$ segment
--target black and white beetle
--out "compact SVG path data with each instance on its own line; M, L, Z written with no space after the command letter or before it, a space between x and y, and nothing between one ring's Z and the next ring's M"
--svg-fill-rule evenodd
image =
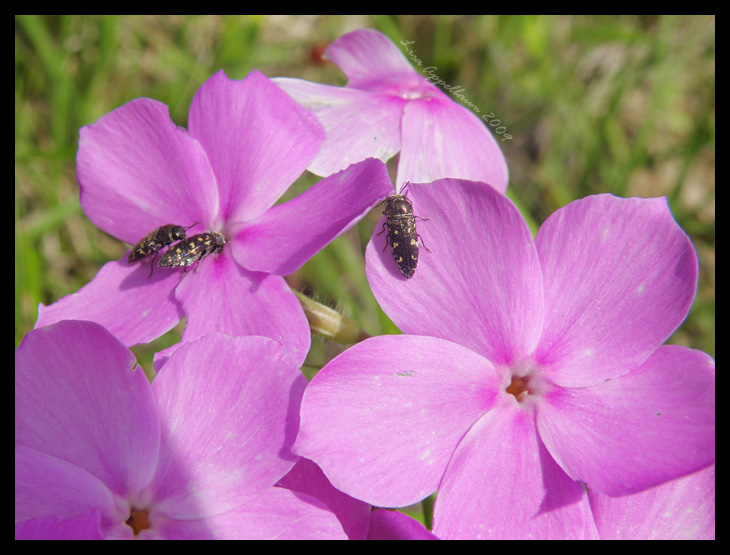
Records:
M159 227L144 236L131 250L128 256L128 263L134 263L154 253L154 257L152 261L150 275L151 276L155 261L159 253L160 249L175 242L186 238L186 231L199 223L196 222L190 226L185 227L174 224L167 224Z
M222 234L215 232L205 232L193 236L182 241L167 250L158 262L158 266L163 267L182 267L186 270L187 267L211 253L220 253L225 245L226 241Z
M428 220L413 214L413 206L407 195L399 194L393 194L386 199L386 204L383 214L386 218L382 231L376 235L380 235L385 232L387 227L386 245L383 250L389 245L396 265L403 276L407 279L413 278L418 262L419 242L420 235L417 233L415 219ZM429 252L431 251L423 244L424 248ZM402 191L408 186L407 182Z

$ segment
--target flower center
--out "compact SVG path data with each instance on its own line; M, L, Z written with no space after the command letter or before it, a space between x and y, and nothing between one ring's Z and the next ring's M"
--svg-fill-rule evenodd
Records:
M145 510L140 510L132 508L130 513L130 517L125 523L133 529L135 535L137 535L143 530L151 528L148 521L149 512Z
M425 99L429 99L438 96L438 91L424 79L414 75L405 81L397 79L393 81L381 82L369 86L363 86L363 88L371 92L393 96L397 98L406 100Z
M392 93L398 97L402 98L406 100L423 99L429 100L435 96L434 92L426 85L419 83L411 86L400 87Z
M506 392L514 396L518 402L521 402L526 395L530 393L529 388L529 381L530 381L528 376L522 377L513 376L510 385L506 388Z
M400 92L399 96L404 99L409 100L423 98L427 97L422 90L405 90Z
M524 405L536 401L553 388L550 384L542 375L541 367L529 358L523 361L510 366L507 370L510 381L504 391L508 394L513 396L517 402Z

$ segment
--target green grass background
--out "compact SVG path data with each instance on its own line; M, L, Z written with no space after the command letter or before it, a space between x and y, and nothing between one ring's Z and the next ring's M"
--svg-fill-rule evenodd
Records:
M173 121L184 127L192 94L211 75L222 67L231 78L243 78L254 67L268 76L290 76L342 86L346 79L336 66L320 61L316 52L340 35L360 27L374 27L395 41L415 41L408 46L447 83L460 86L465 97L484 113L492 112L513 139L501 142L510 170L509 196L516 202L534 230L557 208L586 195L608 192L621 196L667 196L675 218L693 240L701 262L698 294L688 319L669 341L715 354L715 17L706 16L16 16L15 25L15 345L35 324L38 302L49 304L87 284L105 262L122 257L129 247L94 227L81 210L74 170L79 128L136 97L151 97L168 104ZM363 252L380 212L374 209L357 227L335 241L287 280L293 287L353 318L368 334L394 333L393 326L377 307L365 279ZM316 336L307 366L313 371L346 347ZM153 344L133 349L148 372L152 353L178 340L181 326ZM306 175L295 184L287 199L305 189L318 179Z

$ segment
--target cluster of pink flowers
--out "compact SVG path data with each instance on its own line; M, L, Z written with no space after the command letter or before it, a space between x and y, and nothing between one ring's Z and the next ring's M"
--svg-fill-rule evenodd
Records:
M82 208L97 227L132 245L151 231L171 223L187 228L187 237L222 237L226 244L202 257L190 246L193 266L160 268L124 258L110 262L81 290L40 309L37 323L15 352L16 538L317 539L714 538L714 360L703 352L664 343L686 318L696 292L698 263L691 241L673 219L665 199L624 199L605 194L577 200L555 212L533 237L518 210L504 195L508 180L505 158L484 123L413 69L401 51L381 33L364 28L339 38L324 53L349 77L345 88L252 73L239 82L217 72L196 91L185 130L171 122L166 106L152 99L135 99L81 130L77 163ZM409 181L408 198L419 214L418 233L428 248L411 280L403 277L377 225L365 252L367 277L379 305L404 334L369 338L335 357L308 383L299 370L310 348L310 330L300 302L283 279ZM128 348L157 338L186 318L181 342L155 355L156 376L150 385ZM431 529L397 510L436 493ZM295 199L275 204L305 169L324 178ZM395 187L384 162L399 153Z

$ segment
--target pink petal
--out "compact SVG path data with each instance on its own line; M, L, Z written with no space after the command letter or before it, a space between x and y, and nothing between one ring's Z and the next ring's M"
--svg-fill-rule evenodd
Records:
M161 530L161 536L167 539L235 539L264 540L347 539L337 519L325 505L310 496L280 488L271 488L259 496L235 509L200 520L190 521L171 521L160 523L157 529Z
M426 183L445 177L460 178L487 183L503 194L509 182L506 160L498 144L484 123L476 115L457 103L447 99L426 98L413 100L405 107L402 124L403 139L396 183L410 182Z
M276 78L272 80L296 100L315 114L326 130L327 138L315 159L307 169L317 175L328 176L366 158L375 157L385 162L395 155L401 149L401 119L406 100L383 94L374 94L353 89L324 85L297 79Z
M311 333L300 303L283 278L266 274L246 271L237 264L225 250L216 258L213 254L203 259L196 270L190 270L182 277L176 291L176 296L184 308L187 318L187 324L182 339L182 343L192 341L214 332L218 332L233 336L258 335L272 338L285 346L297 367L302 364L309 350L311 339ZM174 346L166 354L170 354L178 346Z
M586 482L589 488L613 496L634 493L707 467L715 461L714 420L714 361L704 353L677 346L660 347L642 366L628 374L587 388L555 388L539 406L537 423L543 441L562 468L575 479Z
M324 367L311 382L305 394L301 409L302 421L294 452L316 461L337 489L375 505L390 507L409 505L424 498L435 490L456 444L471 424L490 408L499 388L500 380L487 360L456 344L435 338L404 336L383 336L369 339L347 350Z
M561 385L578 387L597 383L624 373L640 364L673 333L687 315L696 291L697 259L690 240L673 219L665 199L623 199L607 195L598 195L573 202L555 213L541 226L536 242L544 275L546 313L545 330L536 354L537 361L550 368L550 378Z
M433 532L442 539L593 539L597 537L584 486L570 479L557 465L540 441L535 430L534 417L531 411L517 410L512 406L503 406L489 412L473 426L459 444L442 481L434 509L434 521Z
M366 251L366 269L369 282L378 302L385 312L404 333L442 337L461 344L481 354L496 363L510 364L523 358L532 352L540 337L543 314L542 288L540 268L531 235L520 214L510 201L490 187L462 180L443 179L427 185L409 185L407 190L416 215L428 220L415 219L417 230L430 253L421 247L416 274L408 281L401 275L386 244L386 234L382 233L384 218L376 227Z
M278 485L293 491L307 494L323 502L336 515L347 535L350 540L366 539L371 511L370 505L349 496L334 488L322 471L314 462L301 457L292 470L280 481Z
M232 509L272 486L291 469L298 458L289 451L298 428L298 412L302 394L307 382L281 345L264 337L231 337L215 334L197 341L183 345L172 355L154 381L152 387L157 402L163 429L160 463L154 482L157 511L174 518L194 519Z
M55 517L60 520L67 520L89 512L99 512L107 518L120 518L120 511L115 506L115 496L104 483L81 467L37 450L21 446L15 446L15 523L31 519Z
M109 262L100 269L94 279L75 293L66 296L50 306L39 305L39 317L34 327L38 328L67 319L94 321L104 326L122 342L129 346L152 341L171 329L184 317L181 307L174 297L173 291L180 278L174 273L155 267L153 274L149 277L151 260L129 265L125 256L122 260Z
M293 273L327 244L350 228L367 214L372 207L392 192L392 186L385 164L375 159L368 159L321 181L294 199L272 208L241 232L231 244L231 251L235 259L246 269L282 275Z
M197 221L204 226L210 225L218 214L218 196L216 180L205 152L197 141L170 120L167 106L151 99L137 99L126 104L99 119L96 123L81 129L77 159L77 172L81 190L81 204L88 217L100 228L123 241L133 244L155 228L168 223L188 226Z
M16 524L15 529L15 540L104 540L100 528L100 516L98 511L90 511L77 517L66 520L62 520L56 517L49 517L32 519Z
M701 471L666 483L633 495L613 498L594 491L588 491L593 513L599 533L603 539L715 539L715 465Z
M383 509L377 509L371 513L371 520L370 529L367 540L435 540L439 539L425 528L422 524L409 516L399 512Z
M229 79L222 70L205 82L195 95L190 109L189 124L190 133L203 145L215 172L220 192L222 221L245 222L254 219L270 208L309 165L324 140L324 132L314 115L300 106L262 74L254 70L242 81Z
M328 47L325 52L325 57L335 63L348 77L348 87L375 92L380 92L379 88L387 81L399 83L404 87L424 83L429 84L413 68L401 50L386 36L378 31L371 29L358 29L339 38Z
M16 351L15 402L15 430L16 444L35 449L84 469L104 483L115 494L122 495L139 490L148 484L155 470L159 446L159 426L147 378L128 350L104 328L91 322L66 321L28 333Z

